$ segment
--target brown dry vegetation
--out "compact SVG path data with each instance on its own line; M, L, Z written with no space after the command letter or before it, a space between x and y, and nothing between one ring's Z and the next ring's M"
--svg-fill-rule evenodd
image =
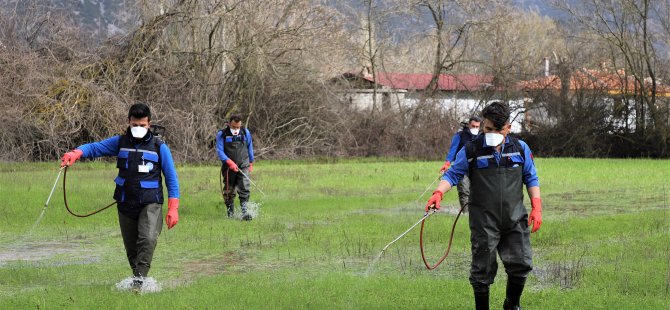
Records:
M135 7L139 23L125 35L98 42L67 13L34 4L19 12L8 7L0 7L0 147L1 161L53 160L73 147L124 132L128 105L138 101L147 102L154 112L153 122L167 127L166 139L178 160L192 161L214 160L214 136L233 112L243 114L254 138L257 155L263 158L299 158L315 156L396 156L434 159L443 157L459 119L427 101L411 109L356 111L340 100L343 89L330 78L362 66L371 66L374 71L450 73L469 72L494 75L501 87L514 85L515 81L535 76L533 63L550 54L558 55L554 64L571 72L580 66L600 63L603 51L578 40L569 40L568 32L546 17L511 10L509 1L472 1L468 4L444 0L418 1L409 5L403 1L365 1L336 9L320 1L302 0L263 1L197 0L137 0ZM563 96L543 93L535 95L558 120L549 127L536 128L529 136L546 155L603 156L668 156L668 101L640 95L634 107L640 116L635 130L601 126L610 115L594 102L599 94ZM652 50L642 55L633 48L640 39L631 35L631 43L613 42L607 33L591 31L590 38L600 38L599 44L610 48L607 59L620 60L642 79L651 74L660 82L667 75L660 53ZM416 18L432 15L433 30L413 32L402 43L392 37L395 18ZM525 96L512 90L499 95L500 99L513 99ZM611 152L619 143L633 143L622 152ZM654 37L665 38L669 32L660 27ZM567 141L558 147L547 142L558 139ZM584 18L582 31L587 32L590 26ZM604 147L593 141L608 141ZM659 13L657 20L668 20ZM431 91L421 97L430 98Z

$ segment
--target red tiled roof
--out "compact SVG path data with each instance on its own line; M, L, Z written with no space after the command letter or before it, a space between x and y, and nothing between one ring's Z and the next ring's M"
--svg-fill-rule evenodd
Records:
M623 76L624 72L610 73L594 70L582 69L574 73L571 77L569 83L569 90L573 91L578 90L598 90L605 91L611 94L619 94L624 92L633 93L638 88L639 84L633 76ZM532 80L519 82L518 86L520 90L528 91L547 90L552 90L556 91L561 89L562 83L559 77L555 75L553 75ZM670 86L662 84L657 84L656 92L660 95L670 95ZM645 85L650 91L651 87L651 81L645 81Z
M493 77L489 76L472 74L462 74L454 75L440 74L438 81L437 90L446 91L471 91L480 90L492 85ZM423 90L427 88L432 78L432 74L426 73L379 73L376 82L382 86L394 89L419 90ZM371 82L375 82L371 75L358 74L357 76Z

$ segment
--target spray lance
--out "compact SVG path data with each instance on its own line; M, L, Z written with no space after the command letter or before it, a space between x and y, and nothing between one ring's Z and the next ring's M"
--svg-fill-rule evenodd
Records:
M414 224L408 229L396 238L390 242L383 248L381 253L385 253L386 249L403 237L413 229L419 224L421 224L420 235L420 248L423 262L427 269L432 270L438 267L446 258L449 255L453 239L456 224L461 214L462 214L463 208L461 208L452 226L448 246L446 251L444 255L440 258L436 264L432 265L427 260L424 249L424 239L423 237L425 224L425 220L436 212L435 205L432 205L430 208L419 221Z
M420 223L422 222L436 211L435 209L431 208L429 212L426 212L422 218L420 220L399 236L389 243L382 249L382 253L384 253L388 247L403 237L410 231ZM416 200L416 202L420 202L419 201L424 194L431 188L436 181L440 179L440 176L439 176L431 182L422 193Z
M263 195L265 198L266 196L266 195L256 183L246 174L243 171L239 170L239 171L243 176L249 180L251 184L255 186Z
M34 224L31 228L31 231L36 227L41 220L47 208L53 194L58 183L59 178L65 167L61 167L59 170L58 174L50 193L39 216L35 223Z
M452 226L448 246L444 254L438 261L435 265L430 265L427 260L425 255L423 237L424 230L425 224L426 219L432 215L437 211L436 207L433 203L429 208L422 218L414 224L408 229L396 238L387 244L381 251L380 256L393 244L402 238L419 224L421 224L420 237L419 243L423 262L427 269L432 270L438 267L446 258L449 255L453 239L455 228L459 218L467 204L466 204L460 209L458 214ZM427 192L430 187L434 184L435 180L434 180L423 193L419 197L417 201ZM440 180L440 177L436 178Z
M70 208L67 202L66 185L66 179L67 171L69 166L67 165L60 168L53 186L49 195L40 214L38 218L31 228L30 232L37 226L43 217L47 209L56 187L60 178L61 172L63 175L63 193L64 203L66 208L71 215L78 217L87 217L100 212L110 207L117 203L115 202L101 209L91 213L87 214L78 214L73 212Z
M403 237L415 227L419 224L422 223L427 218L436 212L435 208L430 210L431 211L426 212L422 218L408 229L396 238L390 242L382 249L382 253L384 253L387 249L389 247L394 243Z
M266 197L266 195L258 185L246 174L241 170L238 170L238 172L248 179L253 186L256 187L263 196ZM219 172L220 178L220 185L221 193L225 201L224 185L223 182L223 174L225 170L222 166L220 174Z

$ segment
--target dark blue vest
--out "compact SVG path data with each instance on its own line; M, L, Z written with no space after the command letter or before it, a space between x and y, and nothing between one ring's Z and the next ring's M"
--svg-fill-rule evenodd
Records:
M470 129L466 127L461 130L458 134L460 135L460 139L458 147L456 151L457 152L461 150L467 143L472 141L478 137L480 135L472 135L472 133L468 130Z
M118 175L115 180L116 186L114 194L114 198L118 203L122 203L136 205L143 205L153 203L163 204L162 173L160 158L160 147L164 142L149 133L136 148L133 140L128 134L120 136L117 160ZM141 165L147 168L149 172L140 172L139 169Z
M241 127L239 135L235 136L231 133L230 126L222 130L224 151L227 156L232 160L241 168L245 168L249 166L249 162L248 139L246 135L246 131L245 127Z
M527 212L523 204L523 166L524 162L523 151L517 138L509 137L509 142L504 145L499 163L495 160L494 153L491 147L483 147L485 136L481 135L476 140L466 145L466 153L469 163L470 192L469 201L471 214L470 219L471 228L475 226L489 232L506 232L510 230L522 219L522 226L527 224ZM473 240L473 254L476 247Z
M485 135L481 134L476 137L476 139L466 146L466 156L469 163L470 169L502 168L522 166L524 162L524 152L519 142L519 140L511 136L508 135L509 143L506 143L504 148L502 151L500 163L497 162L490 147L484 147Z

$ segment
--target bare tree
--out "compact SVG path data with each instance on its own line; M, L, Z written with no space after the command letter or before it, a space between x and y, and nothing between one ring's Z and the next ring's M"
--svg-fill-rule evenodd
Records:
M387 72L432 72L431 90L435 91L439 75L447 72L493 74L498 82L495 92L481 95L513 100L522 97L515 89L517 81L536 77L542 57L551 57L564 89L557 96L542 94L548 112L567 122L577 119L579 108L606 119L580 118L604 126L585 128L601 138L613 133L630 140L627 117L637 117L629 127L644 135L643 143L668 139L668 101L658 96L662 81L670 77L667 65L670 55L666 51L670 36L668 3L638 0L592 1L582 3L601 18L588 21L587 16L573 14L580 22L578 31L563 30L553 21L532 11L517 10L509 0L483 1L431 0L358 0L345 3L322 0L137 0L124 2L133 11L123 16L137 16L139 21L126 35L116 36L99 45L71 12L34 0L0 6L0 105L5 112L0 119L0 157L4 160L53 159L74 146L124 132L127 107L136 100L149 103L155 113L154 122L167 126L167 138L178 160L213 160L214 136L233 112L245 115L260 156L290 158L316 155L417 156L428 158L443 151L445 133L457 122L437 105L399 106L388 109L378 102L378 84L373 82L375 106L371 111L356 111L340 100L342 90L330 83L332 77L356 67L367 67L374 81ZM620 76L625 88L609 107L599 103L606 96L592 92L580 92L568 87L585 62L591 66L600 64L605 56L613 69L622 66L634 77L634 83L626 83L628 74ZM431 132L426 141L409 140L404 134L408 130ZM594 147L582 154L609 154Z
M434 24L434 40L436 44L432 69L432 77L427 89L429 97L437 90L439 78L442 73L450 71L453 67L461 62L467 49L469 32L475 21L475 17L472 13L471 9L477 5L476 1L465 3L461 1L451 0L422 0L417 3L418 10L426 9L429 12Z
M659 81L657 75L660 66L659 57L655 47L664 44L658 41L658 28L653 25L668 25L667 15L653 13L666 11L668 6L667 2L663 4L647 0L618 0L612 1L590 0L581 3L577 6L560 0L557 5L570 14L577 23L582 26L583 31L593 34L612 48L616 53L611 60L614 64L622 63L625 68L625 75L631 75L634 80L633 89L628 89L628 82L622 84L627 88L621 92L634 93L634 106L636 120L635 131L646 139L657 139L661 146L661 153L665 153L670 135L668 131L668 115L667 103L658 105L658 89ZM649 117L651 124L646 122Z

